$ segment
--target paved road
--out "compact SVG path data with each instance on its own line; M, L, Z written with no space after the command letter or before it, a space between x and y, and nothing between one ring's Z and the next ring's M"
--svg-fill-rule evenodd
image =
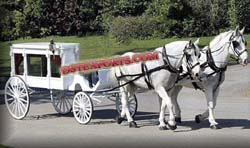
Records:
M0 105L0 113L2 113L1 122L1 143L8 146L29 148L27 147L113 147L117 148L124 147L190 147L208 147L213 146L217 148L222 147L250 147L250 66L245 67L237 66L230 66L226 74L226 80L222 87L218 100L216 111L216 116L222 128L219 130L211 130L207 120L200 124L194 123L194 116L199 113L203 112L206 107L204 96L202 92L187 88L183 89L179 97L179 100L182 111L183 123L179 125L175 131L159 131L157 125L158 111L159 109L158 100L154 92L150 91L138 94L138 98L139 106L136 120L140 128L136 129L129 129L126 122L121 125L117 125L114 119L116 115L114 104L108 101L103 102L102 106L95 107L94 117L89 125L81 125L76 122L72 114L65 116L60 116L54 111L52 106L44 96L38 100L33 99L29 114L25 120L17 121L10 118L4 105ZM40 117L38 120L38 114Z

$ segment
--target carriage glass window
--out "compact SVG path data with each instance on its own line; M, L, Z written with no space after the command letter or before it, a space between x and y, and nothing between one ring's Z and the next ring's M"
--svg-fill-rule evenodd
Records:
M60 56L56 55L52 55L51 57L50 55L51 63L51 75L52 77L56 77L60 78L61 75L60 74L61 60Z
M15 74L18 75L23 75L24 71L23 58L22 54L16 54L14 55L15 67Z
M47 59L45 55L33 55L29 54L31 55L27 55L27 61L28 75L33 76L46 77L47 75Z

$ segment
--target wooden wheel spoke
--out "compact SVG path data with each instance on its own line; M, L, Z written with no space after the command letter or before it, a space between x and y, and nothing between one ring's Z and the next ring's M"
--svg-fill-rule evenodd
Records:
M17 91L13 84L11 83L10 84L11 88L15 94L16 90Z
M27 100L23 98L19 98L21 102L29 103L28 102Z
M27 96L28 95L24 94L20 94L20 96L18 97L23 98Z
M71 105L70 98L69 97L65 97L67 98L65 99L67 103Z
M20 104L21 103L17 103L17 112L19 116L21 115Z
M8 92L8 90L13 94L15 94L14 90L10 87L8 85L7 90Z
M14 106L16 102L17 101L13 101L8 105L11 110L13 111Z
M24 107L22 103L20 103L20 110L23 115L25 112L25 105Z
M13 93L7 92L4 94L11 96L11 97L15 97L15 95Z
M9 102L10 101L16 100L12 97L5 99Z

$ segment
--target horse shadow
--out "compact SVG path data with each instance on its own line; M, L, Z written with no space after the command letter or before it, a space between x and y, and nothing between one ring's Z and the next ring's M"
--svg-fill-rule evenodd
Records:
M92 119L90 123L87 124L89 125L93 125L112 124L116 123L116 117L118 116L118 112L114 109L101 109L93 111ZM135 116L134 119L138 124L139 127L153 126L157 126L159 124L158 120L159 116L159 114L155 112L150 112L138 111ZM217 119L216 121L218 122L221 129L228 128L250 129L250 120L246 119ZM177 132L182 132L193 131L202 129L207 128L209 128L209 124L208 120L204 120L204 121L198 124L191 120L187 121L181 121L183 122L177 125L177 126L181 127L185 127L185 129L174 131ZM37 115L28 116L23 120L43 120L59 118L63 117L66 118L74 118L74 116L72 112L68 113L70 114L63 115L56 113ZM190 130L186 130L186 127L190 127ZM128 125L127 124L126 120L124 125Z
M235 128L246 129L250 129L250 121L247 119L217 119L215 120L219 123L219 127L222 129L227 128ZM177 125L179 126L183 126L190 127L192 131L193 131L205 128L209 128L210 126L209 122L207 121L209 120L205 120L200 123L199 124L194 121L181 121L183 122Z
M90 121L89 125L102 124L109 124L114 123L116 122L116 118L118 115L118 113L116 109L99 109L101 110L97 110L93 111L91 123ZM43 120L59 118L63 117L66 118L74 118L74 116L72 112L69 113L65 115L62 115L59 113L44 114L36 115L29 115L24 118L24 120ZM158 114L157 114L153 112L144 112L138 111L134 119L137 121L143 120L144 121L150 120L158 118ZM148 124L147 122L147 125L143 124L140 125L142 126L146 126L153 125L155 124Z

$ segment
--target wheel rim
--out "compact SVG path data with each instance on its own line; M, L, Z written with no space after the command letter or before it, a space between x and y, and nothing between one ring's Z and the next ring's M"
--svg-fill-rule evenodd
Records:
M18 77L12 77L6 82L5 89L5 103L9 112L13 118L18 119L23 119L26 115L29 109L30 102L29 101L29 97L28 90L26 85L22 79Z
M131 116L134 117L137 111L137 99L135 95L134 95L130 97L128 101L128 108ZM116 108L119 114L121 114L122 109L122 105L120 96L118 94L116 104Z
M76 120L81 124L86 124L90 122L92 116L93 108L93 104L91 99L86 93L82 92L78 92L75 96L73 100L73 113Z
M60 90L53 90L51 94L51 98L52 102L53 105L55 110L59 113L62 114L66 114L70 112L71 112L72 108L72 104L73 92L66 91Z

